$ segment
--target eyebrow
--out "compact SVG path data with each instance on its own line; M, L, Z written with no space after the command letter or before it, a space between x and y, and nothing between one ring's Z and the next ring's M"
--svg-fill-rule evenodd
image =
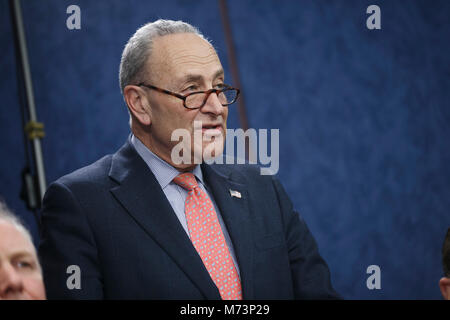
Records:
M19 251L21 252L16 252L11 255L10 258L14 259L23 258L31 258L35 260L37 259L35 255L31 252L25 251Z
M180 80L180 84L184 84L188 82L200 82L204 77L201 75L191 74L189 74L185 76ZM215 79L224 75L224 71L225 70L221 69L214 74L213 79Z

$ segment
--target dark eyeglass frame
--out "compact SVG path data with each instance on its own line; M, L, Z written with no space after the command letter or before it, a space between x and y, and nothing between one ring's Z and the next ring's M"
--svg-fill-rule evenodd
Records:
M183 95L151 85L149 85L144 83L140 83L136 86L142 86L163 93L168 94L183 100L183 106L188 109L193 110L202 108L205 104L208 99L210 94L214 92L214 93L218 94L225 91L230 90L236 90L236 97L230 102L223 104L221 102L222 106L227 106L235 102L239 96L240 90L225 84L222 84L223 88L221 89L217 89L213 88L205 91L197 91L193 92ZM186 106L186 100L190 95L197 94L201 93L206 93L205 98L202 104L198 107L193 108Z

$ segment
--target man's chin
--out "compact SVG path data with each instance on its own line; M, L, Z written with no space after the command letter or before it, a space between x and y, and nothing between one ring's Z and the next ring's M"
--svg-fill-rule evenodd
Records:
M184 141L175 145L172 150L170 157L171 161L170 164L180 171L187 171L199 164L205 162L209 163L214 162L214 159L221 156L224 150L224 136L221 134L210 139L194 139L187 143Z
M203 145L203 152L202 157L203 161L209 161L222 155L223 153L224 145L223 141L214 141L212 142L204 142Z

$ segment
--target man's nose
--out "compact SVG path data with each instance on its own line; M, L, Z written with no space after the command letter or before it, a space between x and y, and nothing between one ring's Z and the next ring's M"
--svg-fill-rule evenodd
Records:
M200 110L204 113L212 113L216 115L219 115L223 113L224 109L224 107L221 103L216 92L211 92L206 101L204 106Z
M4 263L0 268L0 298L9 298L7 297L15 295L23 290L23 282L21 277L16 271L10 264Z

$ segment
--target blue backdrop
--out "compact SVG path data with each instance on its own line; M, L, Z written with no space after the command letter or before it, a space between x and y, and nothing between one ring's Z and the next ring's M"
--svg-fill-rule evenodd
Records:
M445 233L450 224L450 41L450 1L265 1L227 0L249 121L251 128L280 129L280 179L315 236L322 254L330 266L334 286L346 299L440 299L438 281L442 274L440 250ZM218 2L209 0L148 1L130 0L53 0L31 1L23 0L22 4L38 117L46 126L43 150L48 183L113 151L123 144L129 132L128 117L118 86L118 68L122 50L127 40L140 25L158 18L181 19L196 25L214 42L230 80L224 34ZM32 231L36 244L39 240L34 219L19 198L21 170L25 163L17 89L13 41L8 1L0 0L0 95L2 99L0 114L0 194L12 209L23 218ZM367 267L373 263L381 268L381 290L370 290L366 287ZM68 30L66 7L76 3L81 9L81 30ZM381 30L368 30L366 8L375 3L381 8ZM229 128L239 128L237 109L230 109Z

